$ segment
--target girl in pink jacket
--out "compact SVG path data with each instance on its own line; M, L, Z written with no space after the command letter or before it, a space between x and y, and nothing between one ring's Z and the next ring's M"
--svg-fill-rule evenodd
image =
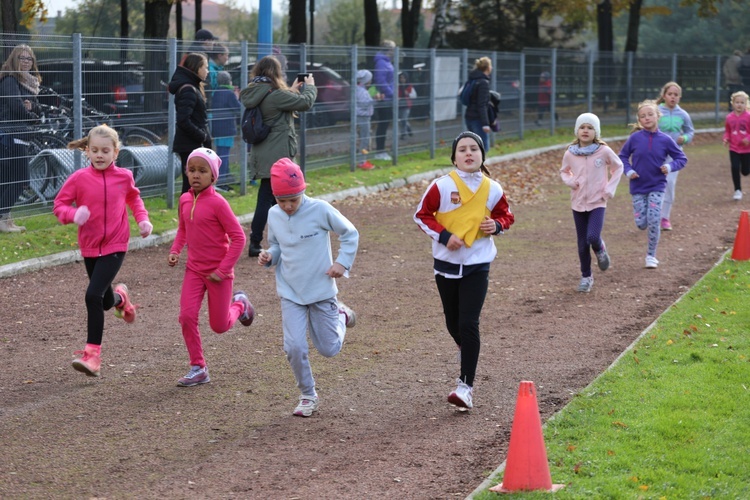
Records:
M747 110L748 102L748 94L743 91L732 93L731 100L733 111L727 115L725 125L725 132L723 136L723 144L729 149L732 180L734 187L733 200L738 201L743 198L740 173L744 176L750 175L750 114Z
M575 130L576 140L569 146L564 155L560 171L563 182L571 188L571 203L577 236L580 267L582 276L578 288L578 292L590 292L593 284L593 277L591 267L591 249L594 250L599 268L603 271L607 270L610 264L610 258L604 242L601 237L607 201L613 197L623 171L623 163L615 152L601 140L600 122L597 116L591 113L583 113L576 119Z
M75 351L82 356L73 361L73 368L90 376L99 377L101 361L100 357L104 323L104 311L115 307L115 315L130 323L136 319L136 307L130 302L127 285L119 284L113 288L112 283L123 263L128 248L130 229L127 210L128 206L137 222L142 237L148 237L153 229L131 171L116 166L114 162L119 151L119 137L116 131L106 125L100 125L91 129L87 137L68 143L69 149L83 149L90 162L90 166L78 170L68 177L55 199L53 212L62 224L74 223L78 225L78 244L90 280L85 297L88 317L87 343L83 351Z
M204 295L208 293L209 325L217 333L223 333L229 330L238 319L244 326L250 326L254 318L254 309L246 294L241 291L233 292L234 267L242 253L246 240L245 233L227 201L215 191L214 185L219 177L220 158L213 150L206 148L197 148L189 155L186 164L186 176L190 189L179 198L179 224L177 233L168 258L168 266L176 266L183 248L187 243L188 255L181 293L179 320L190 360L190 372L178 380L177 386L187 387L208 383L210 379L203 353L199 325L199 315Z

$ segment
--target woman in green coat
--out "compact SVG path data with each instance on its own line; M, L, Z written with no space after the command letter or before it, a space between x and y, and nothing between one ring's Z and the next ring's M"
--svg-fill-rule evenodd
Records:
M267 138L261 142L252 146L249 157L249 178L260 180L257 202L251 226L249 256L254 257L259 255L269 210L275 203L271 188L270 177L271 166L278 160L285 157L293 159L297 153L297 136L294 126L294 119L297 112L311 109L317 96L317 89L312 75L307 76L303 82L295 81L291 87L287 86L284 73L278 60L273 56L266 56L256 63L251 73L251 81L240 95L240 101L246 107L259 106L265 124L273 126Z

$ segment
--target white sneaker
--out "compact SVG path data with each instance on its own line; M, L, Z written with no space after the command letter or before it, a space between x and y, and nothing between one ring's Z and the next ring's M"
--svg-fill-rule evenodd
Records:
M456 390L450 393L448 397L448 402L459 407L468 408L472 408L473 406L472 401L473 387L469 386L460 379L457 379L457 386Z
M293 412L293 415L298 416L305 417L309 417L318 410L319 402L318 396L314 396L302 395L299 402L297 406Z
M579 285L577 289L578 292L589 293L591 290L594 282L593 275L589 277L582 277L580 281Z
M654 269L658 267L659 261L654 257L650 256L646 256L645 261L645 267L649 269Z
M344 302L339 302L339 314L343 314L345 317L345 326L350 329L356 325L356 315L354 311L343 303Z
M381 153L377 153L374 157L374 159L379 160L391 161L392 157L386 152L379 152Z
M741 190L737 190L734 192L733 199L733 200L738 201L742 199L743 198L743 194Z

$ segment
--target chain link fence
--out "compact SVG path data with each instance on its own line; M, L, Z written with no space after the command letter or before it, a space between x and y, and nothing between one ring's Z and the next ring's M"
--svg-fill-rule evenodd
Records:
M525 131L540 128L554 133L557 127L572 127L580 112L596 112L604 123L626 125L635 120L634 108L643 99L656 98L663 84L673 80L682 85L684 107L696 117L721 122L727 110L727 97L721 69L726 57L568 51L553 49L528 49L521 53L487 52L468 50L404 49L396 47L392 59L394 70L393 89L399 86L399 73L417 94L408 102L395 91L392 98L378 101L371 121L373 150L377 130L385 130L385 158L397 165L400 154L428 150L432 156L464 129L463 108L456 96L477 58L487 56L492 60L491 89L500 93L500 132L492 133L492 140L511 137L523 139ZM81 137L92 125L109 123L119 132L125 147L151 149L127 153L127 168L135 169L144 196L164 196L173 201L179 160L169 149L175 128L173 100L166 87L182 55L199 48L189 41L97 38L80 36L15 36L0 35L5 60L17 44L27 44L33 51L42 80L38 98L43 110L27 135L30 180L13 208L16 217L47 211L66 176L86 163L82 154L62 151L70 140ZM237 88L245 87L254 62L265 55L276 54L284 65L290 83L298 73L313 73L319 93L313 109L298 116L299 155L296 160L306 169L345 164L353 170L362 156L357 147L356 74L359 69L373 69L377 48L350 46L265 45L242 42L219 42L230 51L225 67ZM240 137L235 137L230 155L231 170L239 181L240 194L246 193L248 179L245 167L249 153ZM0 115L0 133L14 130L14 118ZM0 95L8 103L14 96Z

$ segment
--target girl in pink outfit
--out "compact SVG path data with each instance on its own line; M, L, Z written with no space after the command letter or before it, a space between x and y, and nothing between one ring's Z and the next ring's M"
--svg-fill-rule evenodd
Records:
M740 173L744 176L750 175L750 114L747 110L748 102L748 94L743 91L732 93L731 100L733 111L726 116L725 131L723 138L723 144L729 148L732 179L735 191L733 197L735 201L741 200L743 195L741 188L741 180Z
M118 133L106 125L100 125L91 129L86 137L69 143L69 149L83 149L90 162L90 166L78 170L68 177L55 199L53 210L60 223L67 224L72 222L78 225L78 244L90 280L85 297L88 317L87 342L84 351L75 351L82 356L73 361L73 368L90 376L99 377L101 361L100 357L104 323L104 311L114 307L116 315L129 323L135 320L136 308L130 301L127 287L123 284L116 285L113 290L112 284L124 260L128 247L130 232L127 208L129 207L137 223L142 237L148 237L153 229L131 171L114 165L120 146Z
M182 327L182 333L189 355L191 368L188 374L178 380L178 386L187 387L211 382L204 357L199 327L199 315L204 295L208 293L209 322L211 329L217 333L223 333L229 330L238 319L244 326L250 326L254 317L254 309L246 294L240 290L233 293L234 267L242 253L246 241L245 234L227 201L215 191L214 185L219 176L220 158L213 150L206 148L197 148L189 155L186 165L186 175L190 188L179 199L179 228L168 258L168 265L174 267L184 246L188 245L188 256L181 293L179 321Z
M599 268L603 271L607 270L610 264L610 258L601 235L604 221L607 200L613 198L623 170L623 163L615 152L601 140L600 122L597 116L591 113L583 113L576 119L575 130L576 140L569 146L564 155L560 171L563 182L571 188L571 203L577 236L580 267L582 275L578 288L578 292L590 292L593 284L593 277L591 267L591 249L594 250Z

